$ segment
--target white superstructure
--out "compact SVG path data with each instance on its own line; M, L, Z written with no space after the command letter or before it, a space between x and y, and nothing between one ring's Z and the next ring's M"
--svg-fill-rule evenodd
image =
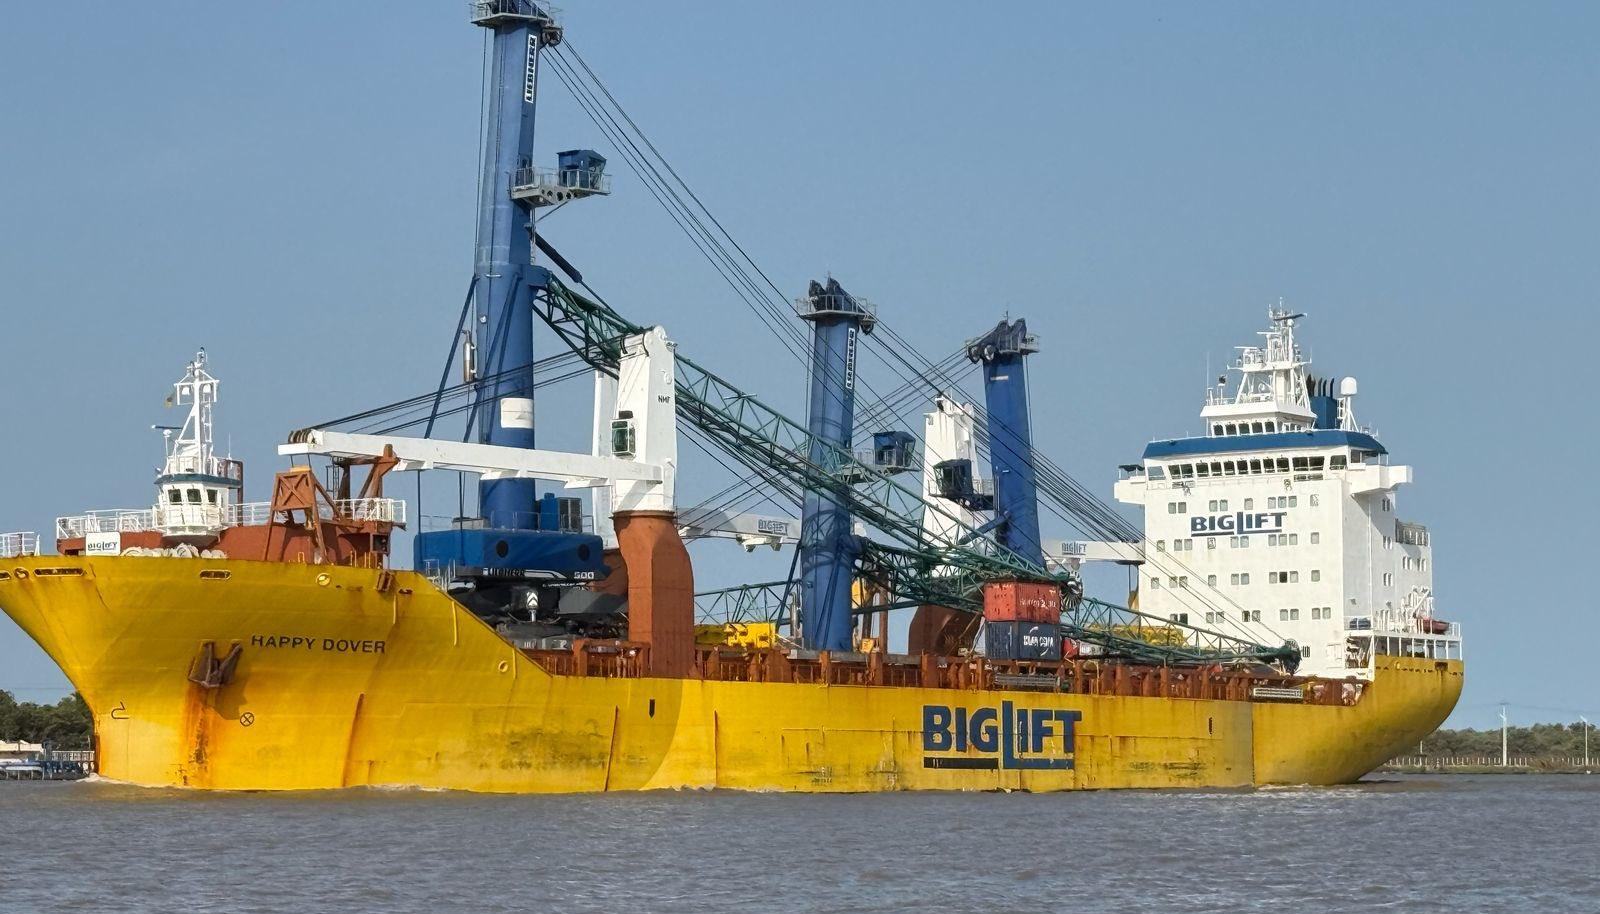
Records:
M158 497L154 510L154 526L166 536L201 543L210 542L229 524L231 512L242 491L242 465L236 461L215 455L212 412L220 382L207 371L205 349L201 349L186 367L184 376L176 383L168 405L190 408L182 427L161 427L166 447L166 460L156 481Z
M1206 396L1203 436L1152 442L1115 488L1117 500L1145 508L1143 561L1137 599L1142 612L1266 644L1291 640L1302 648L1302 672L1339 677L1362 674L1375 653L1443 658L1461 657L1459 628L1435 619L1431 544L1427 529L1398 515L1398 490L1413 479L1411 467L1394 464L1371 430L1357 426L1351 405L1357 391L1354 379L1316 380L1295 338L1295 321L1304 316L1273 309L1262 345L1243 347L1232 369L1238 376L1231 391L1224 376Z

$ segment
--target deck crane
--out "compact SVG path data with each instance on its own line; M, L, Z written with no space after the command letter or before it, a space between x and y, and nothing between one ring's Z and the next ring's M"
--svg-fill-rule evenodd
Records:
M569 454L521 448L389 435L354 435L313 428L296 431L280 454L358 456L392 451L406 468L450 468L482 473L491 480L544 478L612 490L620 516L627 508L668 508L677 452L671 444L677 422L690 425L746 467L774 475L805 491L824 490L843 504L855 522L878 531L882 540L859 536L853 571L891 595L890 602L869 611L938 605L962 613L981 613L985 583L1008 580L1072 582L1070 574L1049 572L990 539L971 511L902 483L891 471L863 460L846 447L816 439L807 429L680 353L659 330L630 322L602 301L579 293L542 266L526 267L532 311L594 371L621 378L611 440L627 443L605 455ZM1064 635L1106 654L1155 663L1184 664L1241 661L1293 663L1299 654L1291 647L1272 648L1143 614L1086 597L1069 606L1061 621ZM792 588L789 581L737 587L700 595L702 605L735 621L781 620L789 614L783 598ZM576 283L582 277L540 237L539 248ZM713 528L724 522L690 516L677 520ZM1174 629L1185 637L1171 644Z
M965 612L981 612L984 583L1012 579L1070 581L1070 575L1052 572L986 537L959 508L930 499L899 481L891 472L858 459L850 449L815 437L804 427L679 353L675 386L677 419L700 430L725 452L752 470L774 472L808 492L825 492L842 503L856 520L884 534L887 543L860 537L855 572L893 594L889 608L935 605ZM1067 611L1062 627L1066 636L1113 654L1160 663L1197 663L1240 660L1294 664L1299 654L1292 646L1265 646L1141 614L1117 605L1085 597ZM599 372L615 373L621 356L620 341L645 331L600 300L579 293L549 271L535 266L532 299L535 312L568 347ZM705 595L706 602L734 608L734 614L776 620L788 616L782 597L790 589L787 581L734 587ZM541 236L538 247L577 284L583 279ZM1183 644L1158 644L1143 635L1153 629L1184 632ZM939 515L939 524L924 523L929 511Z
M299 431L284 453L360 455L389 449L409 464L447 466L480 472L481 527L418 537L439 561L476 570L472 586L526 601L523 608L545 608L536 583L504 586L505 572L525 572L534 565L518 556L570 554L568 584L598 572L600 547L615 537L626 554L630 537L656 587L629 586L628 627L657 635L657 622L680 627L693 610L682 584L692 577L678 531L672 494L676 463L673 420L687 422L747 468L779 478L807 495L800 539L816 615L806 627L822 631L814 647L834 650L849 628L849 576L865 578L905 606L930 605L968 612L981 610L983 586L994 581L1062 582L1037 553L1037 529L1013 509L1029 499L1012 499L998 541L951 504L930 499L894 478L898 469L857 460L849 444L850 406L812 399L826 413L801 426L678 353L659 330L631 323L597 298L583 296L534 259L535 251L586 291L581 276L537 233L536 211L608 192L604 158L586 148L562 151L554 173L534 167L532 157L539 59L563 42L563 31L540 0L473 0L472 20L492 33L476 266L469 300L477 309L476 333L465 334L463 359L476 383L476 443L344 435L317 429ZM537 316L599 374L618 379L611 445L584 456L535 448L531 327ZM1237 657L1281 660L1285 652L1230 640L1209 651L1182 646L1159 647L1125 633L1140 617L1115 607L1084 601L1078 607L1101 606L1103 619L1086 625L1067 618L1067 634L1111 651L1161 660ZM547 525L534 485L539 477L606 491L615 525L594 535ZM828 308L812 315L830 372L838 370L841 351L852 372L854 331L867 317ZM682 669L689 658L675 649L674 657L652 656L658 669ZM852 520L877 530L882 542L853 534ZM1024 554L1016 549L1017 530L1026 530L1036 547ZM764 599L769 590L758 584L735 599ZM829 301L854 304L842 293ZM597 395L611 387L597 378ZM946 516L928 525L929 512ZM661 614L650 608L659 594Z

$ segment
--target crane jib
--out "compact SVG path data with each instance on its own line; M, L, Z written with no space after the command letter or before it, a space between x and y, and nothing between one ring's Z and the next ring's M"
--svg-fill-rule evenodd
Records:
M986 581L1005 579L1063 579L1048 573L951 516L948 538L931 542L920 521L922 511L948 512L847 451L816 440L802 426L678 352L675 406L680 418L702 432L728 454L752 470L779 473L805 490L841 493L853 516L894 540L896 545L865 541L857 567L905 601L928 602L970 612L981 611L981 588ZM1268 661L1298 659L1292 648L1259 645L1099 601L1084 600L1063 618L1063 631L1069 637L1106 648L1109 652L1159 662L1200 663L1233 660ZM570 349L595 369L614 373L620 363L622 339L647 329L624 318L603 301L580 295L543 268L533 267L536 313ZM1190 640L1182 644L1159 644L1142 633L1157 628L1184 631ZM540 250L577 283L577 270L541 238ZM839 486L840 478L849 478L851 485Z

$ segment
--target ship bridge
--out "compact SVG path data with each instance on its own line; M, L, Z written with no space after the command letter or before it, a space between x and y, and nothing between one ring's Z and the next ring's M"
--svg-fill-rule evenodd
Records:
M1114 491L1118 500L1145 509L1143 555L1165 560L1140 569L1137 591L1140 609L1174 620L1239 631L1255 641L1293 641L1301 651L1306 669L1327 676L1364 675L1379 654L1449 660L1460 657L1460 628L1434 617L1431 540L1425 527L1398 515L1399 489L1413 481L1412 467L1391 463L1389 451L1371 429L1357 425L1354 414L1355 380L1314 377L1295 337L1296 322L1305 315L1272 308L1261 345L1241 347L1231 390L1225 376L1207 393L1201 414L1206 426L1200 435L1154 440L1145 447L1140 463L1126 465Z

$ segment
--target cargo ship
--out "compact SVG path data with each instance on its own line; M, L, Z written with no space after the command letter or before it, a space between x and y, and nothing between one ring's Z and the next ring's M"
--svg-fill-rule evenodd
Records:
M1091 497L1033 446L1026 366L1040 344L1021 320L1003 320L963 348L982 378L983 403L965 402L948 368L926 363L921 428L893 428L857 372L865 344L892 334L878 310L831 278L814 282L792 304L805 338L809 385L805 419L795 421L682 353L663 326L634 323L604 300L557 249L546 219L561 207L611 192L606 158L590 148L562 151L553 170L533 165L533 127L543 68L592 106L615 103L542 3L477 0L470 19L489 33L477 260L440 384L430 393L287 434L267 501L246 501L244 464L216 453L214 424L220 386L204 350L187 366L171 397L187 420L168 429L152 506L59 517L51 555L31 532L0 535L0 607L57 662L92 709L100 775L140 785L253 790L406 787L525 793L686 788L837 791L1235 787L1352 782L1435 728L1455 706L1464 675L1459 628L1435 617L1428 531L1396 515L1396 491L1412 477L1353 416L1354 381L1315 378L1294 339L1299 315L1273 308L1264 344L1242 349L1235 383L1208 390L1199 436L1152 442L1116 483L1116 498L1143 507L1143 530ZM682 436L794 502L797 516L743 513L724 500L677 504ZM593 447L585 454L536 447L534 397L559 362L593 375ZM688 543L712 536L792 551L786 579L697 592ZM475 477L473 500L433 529L390 489L397 472ZM643 181L659 177L626 116L594 119ZM1084 593L1085 564L1125 565L1137 583L1121 604ZM1043 539L1042 508L1099 534L1072 542ZM564 350L535 360L535 328ZM389 556L400 536L410 540L411 569Z

